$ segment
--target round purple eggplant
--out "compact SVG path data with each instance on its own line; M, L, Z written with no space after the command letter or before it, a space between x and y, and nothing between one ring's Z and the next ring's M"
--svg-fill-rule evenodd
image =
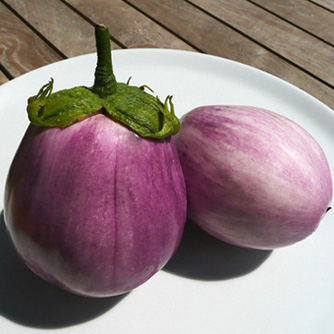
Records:
M158 271L170 258L179 244L186 216L186 200L184 179L172 136L158 142L141 138L123 126L102 115L96 115L62 130L58 128L46 129L30 125L16 154L9 173L5 195L5 221L17 251L27 265L42 278L75 293L88 296L110 296L124 293L140 285Z
M189 217L207 232L222 240L235 245L258 249L272 249L290 245L307 237L315 230L328 209L332 196L332 183L329 165L324 153L320 146L310 134L294 122L276 113L258 108L243 106L218 106L202 106L191 111L182 118L180 130L176 137L177 148L186 181Z
M167 263L179 245L186 218L186 193L184 177L177 153L173 136L179 129L179 120L175 117L171 97L167 97L165 103L143 90L147 86L138 87L116 82L111 66L110 39L108 29L103 26L96 26L98 60L93 88L79 87L52 93L53 80L43 86L36 96L29 98L27 110L31 122L17 151L9 171L5 191L4 218L9 234L18 253L25 263L40 277L73 293L93 297L105 297L123 294L137 287L146 281Z

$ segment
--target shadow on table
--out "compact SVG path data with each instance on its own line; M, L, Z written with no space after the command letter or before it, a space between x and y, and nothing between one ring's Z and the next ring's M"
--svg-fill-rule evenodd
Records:
M269 257L272 252L271 250L255 250L234 246L219 240L211 236L192 222L188 220L186 223L185 230L179 248L171 259L162 270L181 276L194 279L211 281L229 279L245 275L255 270Z
M14 322L27 326L39 328L61 328L85 322L97 317L114 307L125 295L117 297L103 298L88 298L75 295L67 292L48 283L41 279L28 269L17 255L10 240L4 224L4 216L2 211L0 218L0 315Z

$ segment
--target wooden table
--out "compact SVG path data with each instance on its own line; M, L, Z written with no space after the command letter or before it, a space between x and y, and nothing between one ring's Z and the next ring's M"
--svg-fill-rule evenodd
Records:
M31 70L62 59L95 52L94 27L95 23L103 23L110 29L113 48L137 48L148 47L190 50L219 56L247 64L282 78L312 95L333 109L334 105L334 0L149 0L0 0L0 85Z

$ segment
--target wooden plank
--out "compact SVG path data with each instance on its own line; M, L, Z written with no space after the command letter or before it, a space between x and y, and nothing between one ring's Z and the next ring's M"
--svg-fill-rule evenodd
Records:
M330 10L334 11L334 4L333 0L309 0L312 1L314 3L324 7L325 8L329 9Z
M4 0L10 6L42 35L67 57L71 57L91 53L96 51L93 25L84 19L60 0L36 0L32 1L12 0ZM118 44L113 43L113 49L121 48Z
M112 2L107 0L67 0L66 2L80 11L84 15L96 23L102 23L109 27L112 36L128 48L147 47L156 47L189 50L194 50L192 47L168 31L164 29L158 24L143 15L121 0L113 0Z
M221 55L226 58L235 59L236 55L238 61L245 62L250 58L249 56L257 53L259 49L253 42L236 33L231 29L184 1L163 0L159 1L150 1L130 0L126 2L131 4L159 22L165 27L184 39L192 45L200 46L200 51L216 55ZM237 56L234 51L234 47L229 44L237 45L240 52ZM267 54L267 51L261 49L261 53Z
M334 29L329 29L329 27L334 27L334 14L327 10L314 4L314 3L303 0L251 0L251 2L260 6L270 11L300 27L312 34L334 45Z
M129 0L126 1L161 23L168 29L174 32L193 45L200 45L201 51L207 53L238 61L247 64L260 68L266 71L274 71L280 63L285 63L278 59L273 62L274 68L270 64L276 57L269 51L225 25L201 11L185 1L175 1L171 0L151 1Z
M0 85L1 85L9 81L9 80L6 76L1 70L0 73Z
M242 0L236 0L232 1L226 0L191 0L191 2L204 9L221 20L227 23L237 30L255 40L262 45L302 68L306 69L313 75L334 87L334 48L331 46L269 13L255 5L249 2Z
M1 63L12 76L15 77L29 71L33 70L42 66L62 59L62 57L46 43L34 33L4 5L0 2L0 20L1 24L0 35L1 44L0 45L0 55Z
M128 0L128 2L135 6L192 44L201 46L203 52L214 55L234 60L257 68L279 77L291 83L307 92L334 109L333 90L329 87L291 64L275 54L255 43L251 40L213 18L186 2L182 1L164 0L154 1Z

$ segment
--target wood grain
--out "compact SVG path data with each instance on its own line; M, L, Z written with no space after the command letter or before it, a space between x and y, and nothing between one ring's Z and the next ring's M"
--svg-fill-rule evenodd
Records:
M238 61L246 62L260 51L261 54L267 54L266 50L260 49L251 41L238 34L233 30L221 23L184 1L174 1L170 0L152 1L129 0L127 3L131 4L159 22L165 27L172 31L190 44L198 46L200 51L216 55L224 55L225 58L235 59L235 49L239 50L239 56ZM230 48L230 44L234 46Z
M284 21L249 2L242 0L236 0L232 1L224 0L192 0L191 2L203 8L210 13L231 26L259 43L265 47L280 55L289 61L298 66L305 69L315 76L334 87L334 48L318 39Z
M67 57L71 57L91 53L96 51L95 45L94 26L84 19L60 0L36 0L32 1L12 0L4 0L9 5L51 43ZM121 47L117 44L113 43L113 50Z
M334 4L333 0L309 0L312 1L314 3L315 3L328 9L334 11Z
M182 1L165 0L153 1L129 0L127 1L152 17L190 43L196 45L200 45L203 52L214 55L234 60L257 68L279 77L293 84L307 92L331 107L334 108L334 102L332 97L333 91L332 89L280 57L274 53L263 47L213 18L207 15L202 11L186 2Z
M5 83L9 81L9 80L6 76L1 70L0 73L0 85Z
M33 70L42 66L62 59L62 57L38 36L34 33L4 5L0 2L0 20L1 24L0 35L1 44L0 45L0 55L1 63L12 76L15 77L29 71Z
M285 19L312 34L334 45L334 29L329 29L329 27L334 27L334 15L329 11L311 2L303 0L251 0L252 3L259 5Z
M194 50L193 48L171 33L163 28L158 24L148 18L121 0L113 0L112 2L107 0L66 0L67 3L76 8L91 20L96 23L102 23L109 27L112 36L122 44L128 48L145 47L154 47L178 49L190 50Z

